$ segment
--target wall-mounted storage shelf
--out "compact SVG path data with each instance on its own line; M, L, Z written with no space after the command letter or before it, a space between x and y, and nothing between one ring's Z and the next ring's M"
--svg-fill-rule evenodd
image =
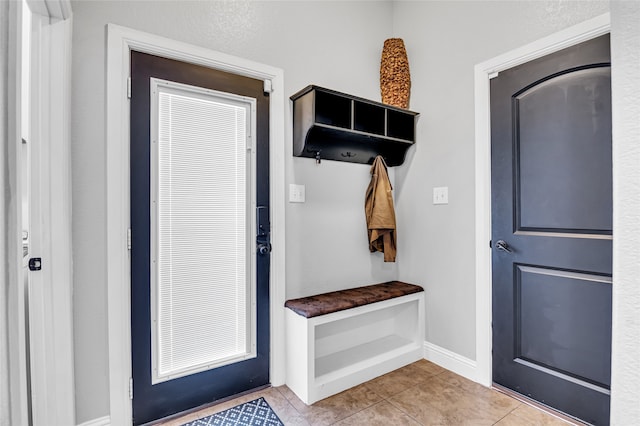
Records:
M382 155L388 166L396 166L403 163L408 148L415 143L415 130L418 113L402 109L316 86L311 85L291 96L294 108L293 127L293 156L371 164L377 155Z

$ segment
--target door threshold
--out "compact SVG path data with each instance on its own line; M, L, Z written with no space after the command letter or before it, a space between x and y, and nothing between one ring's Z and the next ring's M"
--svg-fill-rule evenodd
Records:
M570 424L576 426L581 426L590 425L590 424L562 412L554 409L515 391L495 383L492 383L491 388L534 408L538 409L546 413Z
M155 420L151 422L145 423L139 426L149 426L160 425L166 422L203 410L210 408L240 397L266 389L273 387L271 384L267 384L254 388L250 389L246 391L213 401L209 403L198 406L191 409L176 413L172 415Z

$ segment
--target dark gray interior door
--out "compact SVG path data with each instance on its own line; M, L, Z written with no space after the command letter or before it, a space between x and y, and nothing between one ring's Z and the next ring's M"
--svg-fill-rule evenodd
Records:
M491 83L492 175L493 379L495 383L591 424L609 424L611 346L612 194L611 135L611 102L609 36L605 35L500 73Z

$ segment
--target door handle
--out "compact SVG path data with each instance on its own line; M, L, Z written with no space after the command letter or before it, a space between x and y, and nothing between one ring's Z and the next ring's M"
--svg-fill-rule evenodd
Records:
M507 243L503 240L498 240L496 243L496 248L500 250L504 251L508 253L513 253L513 251Z
M256 226L257 230L256 241L257 246L256 247L258 255L266 255L270 253L272 249L270 241L270 230L269 211L268 207L262 206L258 206L256 209Z

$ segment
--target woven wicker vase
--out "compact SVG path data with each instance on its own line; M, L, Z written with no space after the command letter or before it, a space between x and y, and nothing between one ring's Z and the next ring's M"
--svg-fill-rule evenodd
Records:
M385 40L381 56L380 75L381 98L383 103L405 109L409 108L410 89L411 85L409 64L403 40L399 38L393 38Z

